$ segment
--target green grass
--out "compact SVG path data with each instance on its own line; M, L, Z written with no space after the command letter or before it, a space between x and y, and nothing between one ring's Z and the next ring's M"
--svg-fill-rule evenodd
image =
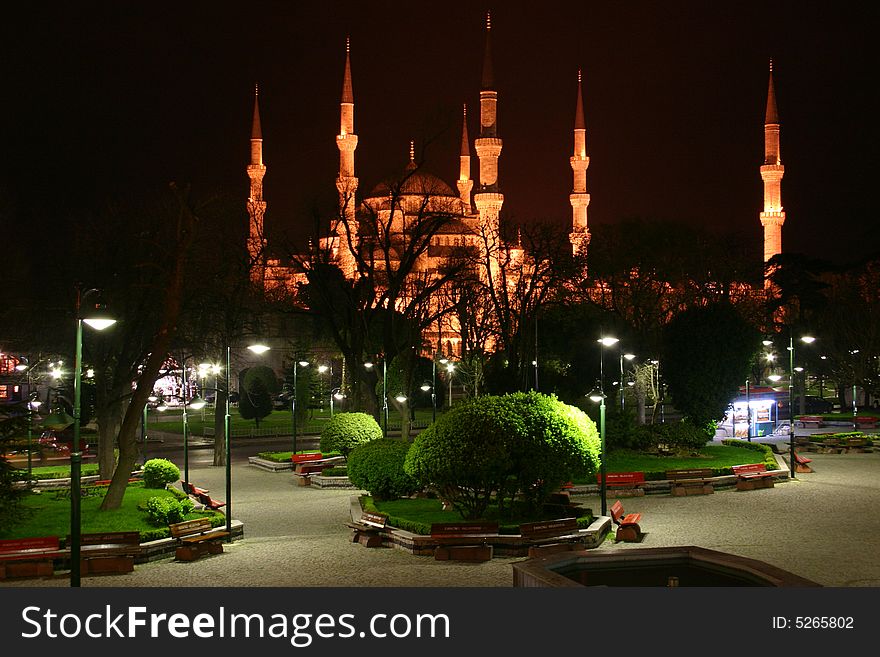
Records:
M61 479L70 477L70 466L56 465L54 466L48 466L32 467L32 474L35 479ZM81 476L89 476L98 475L98 464L83 464L81 467ZM22 478L26 478L28 468L19 466L14 473Z
M760 452L752 449L720 445L707 445L699 450L699 456L664 456L654 455L628 450L617 450L610 452L606 470L612 472L649 471L664 471L668 470L699 467L706 468L721 468L740 464L761 462L762 456Z
M465 521L455 509L443 510L441 500L426 498L403 499L384 501L377 501L367 495L364 499L364 509L386 514L390 525L418 534L426 535L430 533L430 525L434 523L447 523ZM519 523L540 520L555 519L553 514L523 515L510 514L500 517L496 506L491 504L481 520L499 522L499 534L518 534ZM579 526L587 527L592 520L592 514L589 513L578 520ZM586 508L585 513L590 511Z
M157 527L148 522L146 512L138 508L152 497L176 497L172 491L161 489L146 489L141 485L128 485L121 508L103 512L99 508L103 500L105 488L84 487L85 494L81 499L81 528L82 533L132 531L140 531L142 540L153 540L169 535L168 527ZM0 539L46 536L58 536L62 539L70 533L70 502L68 488L57 491L47 491L26 494L22 500L26 515L11 526L0 528ZM194 511L187 518L205 516L222 518L222 514Z

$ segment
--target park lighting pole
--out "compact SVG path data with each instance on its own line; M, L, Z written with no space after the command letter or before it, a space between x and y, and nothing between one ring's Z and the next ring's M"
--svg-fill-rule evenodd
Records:
M310 362L303 360L298 361L294 360L293 367L293 393L291 402L292 422L293 444L293 453L297 454L297 419L296 415L297 391L297 366L307 367Z
M604 336L596 340L601 345L600 354L600 385L599 389L604 395L604 348L612 346L618 342L618 338L609 336Z
M426 393L430 390L431 391L432 405L432 422L436 421L436 406L434 390L433 386L429 383L426 380L420 387L422 391Z
M599 403L600 417L600 475L599 480L601 507L601 516L607 515L606 473L606 449L605 426L605 402L606 396L601 389L601 383L597 383L596 387L589 395L590 400L595 403Z
M790 442L790 474L791 478L795 478L796 465L795 458L795 429L793 399L795 369L794 367L795 355L793 336L790 331L789 340L789 390ZM812 344L817 338L807 335L799 339L805 344ZM805 399L805 391L802 395Z
M620 401L621 411L623 411L625 406L624 394L625 390L624 385L624 359L631 362L637 355L629 353L624 354L621 350L620 357L620 379L619 383L620 395Z
M70 454L71 478L71 539L70 543L71 587L79 587L81 570L80 556L81 550L81 455L80 447L82 342L83 338L83 322L96 330L103 330L117 322L107 314L105 305L98 296L84 311L83 304L91 295L99 295L100 291L94 288L82 292L78 287L76 299L76 336L74 370L73 437L72 450Z
M432 423L436 421L436 355L435 353L432 359L432 377L431 388L432 410Z
M445 358L441 358L439 362L444 365L447 373L448 383L448 394L447 407L451 409L452 401L452 378L455 367L454 363L450 360Z
M37 411L42 403L37 392L29 392L28 411L28 432L27 436L28 452L28 484L29 486L32 476L32 429L34 412Z

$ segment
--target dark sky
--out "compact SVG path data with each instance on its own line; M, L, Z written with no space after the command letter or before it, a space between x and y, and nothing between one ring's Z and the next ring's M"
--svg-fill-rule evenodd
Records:
M260 84L269 237L303 236L312 230L315 210L332 206L339 155L335 145L346 36L350 35L355 102L356 168L364 192L405 163L410 138L421 152L427 136L435 137L424 152L426 168L453 184L457 174L461 105L468 102L471 138L476 135L486 9L492 9L492 45L503 151L499 171L507 218L520 222L539 218L570 223L572 129L578 68L583 68L591 226L634 216L680 220L736 232L753 241L760 259L761 160L769 57L774 63L785 175L782 191L788 217L783 232L783 249L846 261L877 249L875 208L869 204L878 142L872 16L845 3L592 1L523 3L421 2L254 2L40 3L5 17L2 39L4 96L1 189L14 200L59 199L66 209L88 204L121 182L177 180L246 197L253 85Z

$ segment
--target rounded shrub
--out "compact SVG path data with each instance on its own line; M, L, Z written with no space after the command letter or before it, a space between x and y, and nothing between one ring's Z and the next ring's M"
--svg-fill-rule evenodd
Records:
M322 431L320 437L320 448L323 453L336 451L346 457L356 446L384 437L381 428L374 418L370 414L355 412L335 414Z
M175 464L166 459L157 459L149 459L144 465L143 470L143 480L145 488L154 488L158 489L165 488L167 484L177 482L180 478L180 470Z
M599 437L594 422L583 412L560 401L555 397L532 392L480 397L453 408L417 436L407 455L404 468L422 486L432 486L466 518L480 518L492 498L498 502L501 512L519 495L534 509L540 506L549 494L570 478L588 476L597 470L599 461Z
M194 508L193 503L188 499L183 499L179 500L172 497L162 497L156 496L148 499L145 505L149 522L154 525L161 526L181 522L185 519L186 515Z
M348 473L349 481L359 488L369 491L373 498L380 501L407 497L420 489L416 480L404 471L404 463L411 444L408 441L382 438L355 447L348 456Z

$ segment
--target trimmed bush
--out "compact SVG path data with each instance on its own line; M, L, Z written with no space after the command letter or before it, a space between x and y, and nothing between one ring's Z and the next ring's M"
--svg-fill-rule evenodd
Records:
M151 488L160 489L165 488L167 484L174 483L180 479L180 469L168 459L149 459L144 465L143 470L143 480L145 488Z
M325 453L336 451L347 457L351 450L360 445L383 437L382 429L373 417L365 413L354 412L352 413L339 413L333 416L321 432L320 439L320 450Z
M491 500L497 501L502 514L516 496L522 496L530 508L538 510L551 492L567 480L593 474L599 465L599 438L595 424L585 413L550 396L531 392L480 397L453 408L417 436L406 458L404 469L423 486L432 486L466 519L480 518Z
M404 471L404 463L411 444L407 441L383 438L371 441L354 448L348 456L348 480L359 488L369 491L373 498L380 501L410 496L419 489L418 483Z
M178 500L171 497L160 497L159 496L149 498L146 503L146 510L149 522L157 526L162 526L183 521L188 513L194 508L192 502L188 499Z

